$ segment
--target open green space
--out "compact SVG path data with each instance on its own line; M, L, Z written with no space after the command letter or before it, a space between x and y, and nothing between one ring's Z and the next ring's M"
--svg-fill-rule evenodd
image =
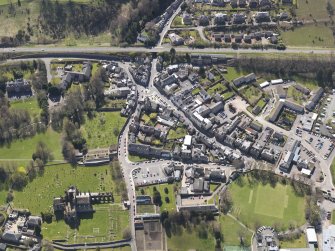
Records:
M12 142L9 146L4 146L0 147L0 159L12 160L11 159L19 161L22 160L28 162L31 158L33 153L35 152L37 143L40 141L44 142L52 152L55 160L64 160L61 151L61 136L58 132L54 132L50 127L45 133L41 133L34 136L34 137L21 140L16 140Z
M157 185L147 186L138 188L137 192L136 190L137 195L142 195L142 188L144 193L144 194L153 197L153 187L156 187L157 191L159 191L161 196L162 204L160 207L161 211L165 210L168 211L172 211L176 210L176 205L175 190L177 186L177 184L159 184ZM164 190L165 188L169 189L167 195ZM169 199L169 203L166 202L165 199L167 196Z
M319 24L316 26L313 24L309 25L305 25L301 27L289 31L285 31L280 34L282 38L284 43L290 46L315 47L334 47L334 37L331 28L323 24ZM308 2L313 2L312 0Z
M287 98L291 98L294 102L299 104L302 105L303 103L308 101L308 97L307 97L301 92L297 90L294 86L290 86L287 91Z
M221 226L221 230L223 235L223 240L224 246L239 246L240 244L240 240L239 235L243 236L246 245L250 247L251 238L252 234L250 231L243 227L236 221L232 218L227 215L220 215L219 217L219 221Z
M12 109L27 110L33 119L34 118L39 118L39 116L41 112L41 110L39 106L36 98L28 98L30 99L25 99L12 101L10 102L10 106Z
M244 75L245 74L237 69L238 68L232 67L227 67L227 73L224 74L224 78L228 81L230 82L235 79Z
M136 208L136 213L139 214L152 213L156 213L155 206L156 205L137 205Z
M221 95L221 96L223 99L225 101L229 99L235 95L235 93L231 91L232 92L227 92Z
M280 247L283 248L306 248L307 244L306 239L304 234L303 233L300 237L300 238L294 240L288 241L280 241Z
M183 20L181 16L176 16L172 22L171 27L172 28L182 27L186 27L186 26L183 22Z
M168 133L167 138L169 140L177 139L185 137L185 136L187 133L187 129L183 127L178 127L175 129L170 129Z
M331 165L330 169L331 171L333 184L335 184L335 159L334 159Z
M67 188L71 185L75 185L80 191L85 192L91 191L92 192L107 192L114 191L114 183L111 176L110 168L109 166L89 167L78 167L74 168L67 164L60 164L62 165L47 166L43 175L37 177L31 182L21 191L14 191L14 206L17 208L27 208L34 214L40 214L40 212L48 212L52 207L53 197L62 196ZM121 203L121 197L114 192L114 196L115 202Z
M140 162L150 160L150 158L148 158L136 155L128 154L128 157L129 161L134 162Z
M256 224L269 225L279 224L283 229L287 229L291 223L299 226L305 224L304 214L305 210L305 199L296 195L290 185L285 185L278 183L274 188L268 184L263 186L261 183L254 183L244 176L240 178L241 182L237 183L233 183L229 190L231 193L233 200L233 205L232 214L244 223L251 227Z
M200 92L200 88L198 87L192 90L192 95L196 95Z
M200 239L196 231L189 232L185 231L181 232L183 233L177 235L173 235L169 238L168 236L167 241L167 245L169 250L174 251L182 251L195 250L200 251L215 250L215 242L211 235L206 239Z
M333 0L319 0L315 1L315 0L310 1L302 0L297 0L297 8L296 13L299 20L314 20L312 19L321 20L319 19L325 20L329 19L329 14L327 11L327 3L328 1L333 5L331 6L335 7L335 1Z
M250 105L254 105L256 101L257 102L260 99L262 95L262 91L258 88L252 85L249 85L244 88L239 90L240 94L245 98Z
M54 221L51 223L43 223L42 228L42 233L44 238L51 241L54 240L64 240L68 243L72 244L76 243L95 242L100 242L113 241L122 239L123 230L129 225L128 211L125 211L120 205L106 204L94 205L95 212L93 218L81 219L78 229L72 229L62 220L58 221Z
M102 112L98 114L91 120L87 119L82 129L83 135L87 142L88 148L102 148L117 144L118 135L124 125L126 121L126 118L121 116L119 112Z
M216 85L210 87L207 91L209 95L220 94L226 91L227 89L227 87L222 83L219 83L215 84Z

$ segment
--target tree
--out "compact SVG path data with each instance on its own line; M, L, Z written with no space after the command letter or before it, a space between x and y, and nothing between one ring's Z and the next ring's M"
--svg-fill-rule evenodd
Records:
M131 231L129 227L127 227L127 228L123 230L123 239L130 239L131 237Z
M176 52L176 50L172 47L170 50L170 51L171 64L173 64L175 60Z
M169 197L165 197L165 201L166 203L170 203L170 201Z
M117 137L118 136L120 132L119 128L115 127L113 130L114 137L115 135Z
M161 193L160 195L159 191L155 190L157 191L154 191L153 196L153 203L157 206L161 206L162 204Z
M10 190L7 194L6 199L6 203L12 202L14 198L13 192L11 191Z
M168 194L169 192L168 188L166 186L164 189L165 194Z
M45 164L49 161L53 160L53 156L51 151L44 142L40 141L39 141L36 146L36 149L34 154L33 152L32 158L35 162L36 159L39 159Z
M220 195L220 205L221 211L225 214L227 214L229 212L233 205L233 201L231 196L228 190L226 188Z

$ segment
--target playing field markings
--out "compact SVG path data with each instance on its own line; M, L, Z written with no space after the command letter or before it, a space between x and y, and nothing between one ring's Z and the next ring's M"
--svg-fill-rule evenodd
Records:
M284 206L285 210L288 206L289 200L289 196L286 194L285 193Z
M248 203L251 204L253 196L253 191L255 190L252 189L249 194L249 199Z
M93 228L93 233L95 234L99 234L100 230L100 228Z
M270 185L265 186L259 185L257 189L255 207L254 211L256 214L283 219L284 215L285 205L287 194L287 186L283 187L279 186L274 189L269 186Z

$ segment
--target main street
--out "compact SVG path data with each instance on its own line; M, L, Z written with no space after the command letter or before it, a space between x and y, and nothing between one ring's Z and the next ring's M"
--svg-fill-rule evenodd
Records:
M115 53L119 52L130 53L154 53L169 52L172 46L159 46L151 48L141 47L53 47L37 46L35 47L26 47L4 48L0 49L0 52L5 53L38 53L41 58L44 53L46 55L54 53ZM262 54L266 53L275 55L276 54L311 54L334 55L335 50L331 49L323 49L301 48L288 48L284 50L269 49L265 50L240 49L236 50L231 48L206 48L202 49L186 47L182 46L183 47L174 47L178 53L193 53L216 54L223 53L254 54Z

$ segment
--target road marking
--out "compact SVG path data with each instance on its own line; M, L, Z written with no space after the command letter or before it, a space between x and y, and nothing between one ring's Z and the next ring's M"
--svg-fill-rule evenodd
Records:
M251 204L253 196L253 188L250 192L249 197L249 199L248 203Z

